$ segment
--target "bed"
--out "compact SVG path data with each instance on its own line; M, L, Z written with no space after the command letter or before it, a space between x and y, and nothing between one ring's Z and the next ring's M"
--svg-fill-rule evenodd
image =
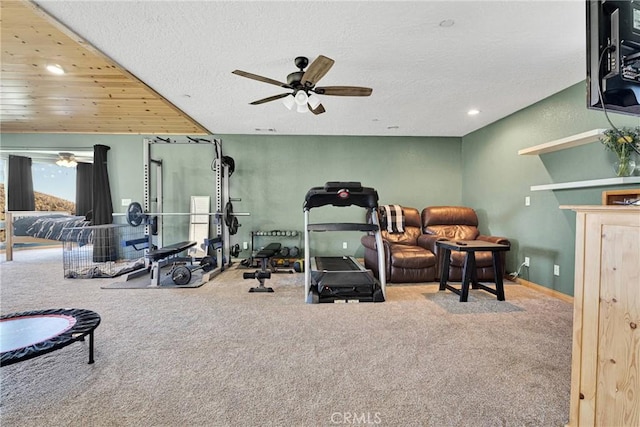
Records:
M91 243L91 229L82 230L85 227L90 226L91 222L86 220L84 216L72 216L69 212L53 211L8 211L5 216L6 260L12 262L14 244L50 244L54 242L75 241L81 244Z
M134 248L123 243L128 240L144 238L144 230L140 228L137 235L130 234L137 230L129 225L119 224L93 225L83 216L72 216L68 212L50 211L8 211L6 215L5 223L6 245L6 261L13 261L13 249L16 244L52 244L60 241L63 249L63 269L65 278L99 278L114 277L144 268L146 264L144 255Z

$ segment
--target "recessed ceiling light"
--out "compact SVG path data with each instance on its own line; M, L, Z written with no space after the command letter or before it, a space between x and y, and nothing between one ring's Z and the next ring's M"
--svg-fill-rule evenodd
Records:
M472 109L468 111L467 114L472 116L473 115L477 115L481 112L480 111L476 109Z
M441 21L439 24L440 27L452 27L455 23L456 22L452 19L448 19Z
M60 65L56 64L50 64L46 66L46 69L50 72L57 75L61 75L65 74L65 72L63 68Z

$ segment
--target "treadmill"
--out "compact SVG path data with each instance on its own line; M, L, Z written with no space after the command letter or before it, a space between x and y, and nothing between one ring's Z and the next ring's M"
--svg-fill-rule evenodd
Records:
M378 195L375 189L362 186L360 182L328 182L322 187L313 187L307 192L303 206L304 218L305 281L305 302L310 303L367 302L384 302L386 296L385 289L386 285L384 251L378 250L379 280L376 280L372 271L367 269L352 256L322 257L310 258L310 232L339 231L375 232L376 246L381 249L383 245L378 215ZM309 213L311 209L328 205L339 207L356 206L366 208L372 223L309 223Z

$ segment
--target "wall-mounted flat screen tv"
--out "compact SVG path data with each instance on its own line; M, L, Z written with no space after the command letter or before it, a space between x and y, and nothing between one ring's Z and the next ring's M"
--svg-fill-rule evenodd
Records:
M624 0L620 1L604 0L586 0L587 31L587 108L611 111L640 117L640 0Z

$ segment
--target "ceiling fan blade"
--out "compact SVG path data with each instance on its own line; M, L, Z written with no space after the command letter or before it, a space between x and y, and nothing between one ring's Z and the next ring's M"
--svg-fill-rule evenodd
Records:
M351 86L328 86L326 87L318 87L312 90L320 95L343 96L369 96L372 92L371 88Z
M326 111L323 106L324 105L320 104L314 109L313 110L309 104L307 104L308 106L308 108L313 114L318 115L323 113Z
M272 79L251 73L239 70L235 70L231 73L251 79L270 84L286 88L290 87L288 84Z
M315 85L330 69L333 65L335 61L320 54L309 66L303 76L301 80L302 84L310 87Z
M276 100L283 98L291 94L287 93L284 93L282 94L276 95L265 98L251 102L250 104L253 105L257 105Z

